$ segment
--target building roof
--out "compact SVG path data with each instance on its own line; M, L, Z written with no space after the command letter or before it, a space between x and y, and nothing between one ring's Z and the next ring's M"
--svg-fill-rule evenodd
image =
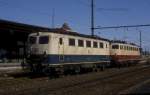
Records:
M49 32L63 34L75 36L84 37L89 38L102 40L109 41L108 39L102 38L97 36L93 36L93 37L90 35L81 34L76 32L73 32L69 26L69 30L67 25L67 29L64 28L66 27L56 28L52 28L44 27L33 25L21 23L13 21L4 20L0 19L0 29L9 29L22 31L31 33L34 32Z
M31 31L39 31L48 30L49 28L37 26L33 25L20 23L13 21L4 20L0 19L0 28L3 29L1 28L8 29L6 28L11 29L18 30Z

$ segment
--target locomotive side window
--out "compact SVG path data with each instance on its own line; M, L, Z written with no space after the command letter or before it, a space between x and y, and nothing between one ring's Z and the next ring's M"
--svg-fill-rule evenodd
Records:
M48 44L49 40L49 36L40 36L39 39L39 44Z
M86 41L86 45L87 47L91 47L91 41Z
M80 47L84 47L84 41L82 40L78 40L78 46Z
M100 48L104 48L104 44L102 42L98 43L100 44Z
M98 46L97 42L93 42L93 47L95 48L99 47Z
M69 46L75 46L75 39L71 38L69 40Z
M29 37L29 43L31 44L35 44L36 43L36 39L38 38L34 37Z
M112 49L119 49L119 45L112 45Z
M63 43L63 39L61 38L59 38L59 44L62 45Z

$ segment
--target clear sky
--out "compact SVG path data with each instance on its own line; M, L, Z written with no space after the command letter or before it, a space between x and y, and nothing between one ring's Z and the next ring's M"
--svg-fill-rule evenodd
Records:
M61 26L64 22L68 23L73 30L84 34L90 34L90 6L91 0L0 0L0 19L4 19L23 23L30 24L47 27L52 27L52 11L54 8L55 12L55 27L61 27ZM150 0L95 0L95 26L107 26L126 25L150 24ZM139 31L142 31L143 44L143 48L149 48L150 50L150 37L149 39L150 31L150 27L143 27L141 28L117 29L100 30L96 30L95 34L99 36L111 39L117 39L130 41L135 42L139 45Z

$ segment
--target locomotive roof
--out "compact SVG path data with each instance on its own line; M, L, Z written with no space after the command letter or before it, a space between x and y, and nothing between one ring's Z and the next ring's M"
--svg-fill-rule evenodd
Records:
M52 29L48 31L45 32L55 33L68 35L75 36L88 38L100 40L109 41L110 43L110 40L103 38L102 38L98 36L94 36L82 34L76 32L68 31L65 30L61 28L54 28L56 29Z
M131 45L139 47L139 46L134 43L130 43L126 41L116 40L111 40L111 43L114 43L125 44Z

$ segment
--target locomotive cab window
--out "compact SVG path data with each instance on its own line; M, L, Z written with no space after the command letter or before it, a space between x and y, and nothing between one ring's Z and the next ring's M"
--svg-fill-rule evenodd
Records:
M48 44L49 42L49 36L40 36L39 39L39 44Z
M119 45L112 45L112 49L119 49Z
M78 46L80 47L84 47L84 41L82 40L78 40Z
M69 40L69 46L75 46L75 39L71 38Z
M38 38L34 37L29 37L29 43L31 44L35 44L36 43L36 39Z

